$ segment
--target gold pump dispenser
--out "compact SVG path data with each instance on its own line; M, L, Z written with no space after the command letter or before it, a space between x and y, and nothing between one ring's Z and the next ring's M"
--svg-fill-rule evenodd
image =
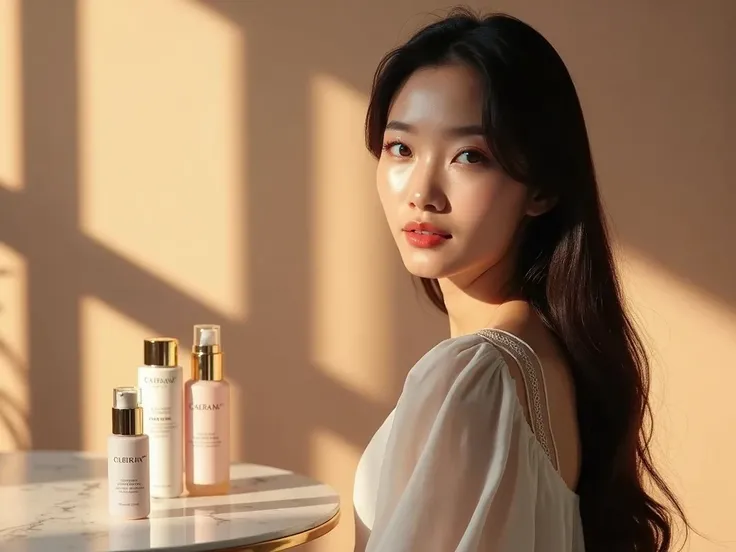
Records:
M112 422L112 433L116 435L135 436L143 434L143 410L140 404L140 395L137 387L115 387L113 391Z
M221 343L221 335L220 326L212 324L200 324L194 326L194 335L192 351L192 362L191 367L192 369L191 380L203 380L218 381L223 379L223 353Z

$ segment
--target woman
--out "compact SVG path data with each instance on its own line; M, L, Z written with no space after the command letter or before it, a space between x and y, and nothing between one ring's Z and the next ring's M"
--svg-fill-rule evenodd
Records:
M648 363L643 347L624 309L605 226L583 115L571 77L552 46L532 28L514 18L498 14L482 18L461 10L425 28L384 58L376 73L366 124L367 146L379 160L377 174L379 197L406 268L420 280L433 303L448 316L452 336L428 352L412 369L396 407L368 445L355 475L356 549L370 552L447 551L669 551L673 538L673 513L685 520L679 504L651 463L645 426L648 409ZM650 480L670 505L670 510L643 488Z

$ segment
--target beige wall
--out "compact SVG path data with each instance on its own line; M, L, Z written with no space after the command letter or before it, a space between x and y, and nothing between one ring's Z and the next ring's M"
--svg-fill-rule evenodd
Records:
M104 449L111 386L133 381L144 335L180 336L186 354L193 322L222 323L230 378L237 391L233 458L279 465L321 478L341 490L345 511L341 527L311 550L347 551L352 533L350 504L353 470L363 447L398 395L406 370L423 351L446 334L442 320L419 303L390 243L373 191L373 163L363 150L362 121L373 70L380 55L428 18L425 12L445 5L432 0L231 1L167 0L136 2L0 0L0 449ZM736 3L730 0L684 1L497 0L492 7L523 17L547 35L567 61L583 99L606 203L610 209L632 305L645 329L654 354L658 457L696 524L713 542L694 537L690 551L736 550L732 520L736 489L731 467L736 450L729 429L736 424L734 344L736 340L736 225L728 216L736 201L734 128Z

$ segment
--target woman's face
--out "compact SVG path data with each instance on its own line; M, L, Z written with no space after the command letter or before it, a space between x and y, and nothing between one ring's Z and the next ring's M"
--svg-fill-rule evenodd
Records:
M482 89L479 79L471 69L460 64L420 69L414 73L399 91L390 109L377 171L377 186L388 223L407 269L414 275L427 278L459 277L470 282L496 265L507 256L523 218L537 208L525 186L506 175L494 160L481 133L482 111Z

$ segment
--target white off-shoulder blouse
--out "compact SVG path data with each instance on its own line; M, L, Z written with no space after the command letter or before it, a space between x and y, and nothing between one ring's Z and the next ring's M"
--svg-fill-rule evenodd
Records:
M566 486L558 471L558 458L549 421L544 379L538 357L526 343L514 335L498 330L483 330L478 333L444 340L427 353L410 371L398 403L371 440L357 467L353 499L356 522L356 552L584 552L584 545L577 495ZM529 424L517 395L516 384L500 351L506 352L520 365L529 405Z

